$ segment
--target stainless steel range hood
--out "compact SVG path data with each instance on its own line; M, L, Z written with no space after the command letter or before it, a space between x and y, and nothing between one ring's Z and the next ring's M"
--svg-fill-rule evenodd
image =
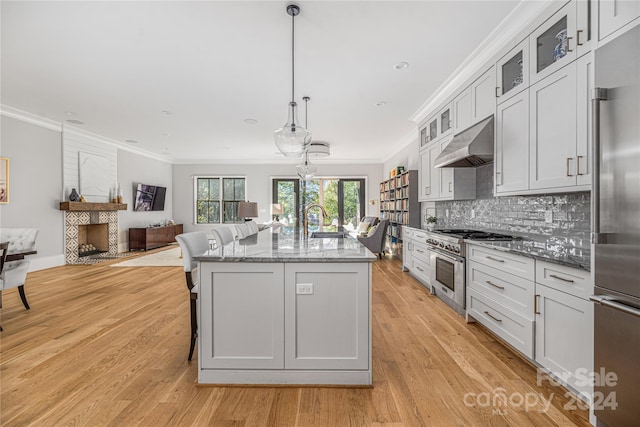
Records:
M446 167L475 167L493 162L494 144L494 120L493 115L488 118L466 129L454 137L435 160L434 165L439 168Z

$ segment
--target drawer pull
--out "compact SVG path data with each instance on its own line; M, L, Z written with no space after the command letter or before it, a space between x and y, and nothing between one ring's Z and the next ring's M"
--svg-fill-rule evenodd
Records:
M422 272L424 272L424 270L422 268L418 267L416 267L416 269Z
M574 283L574 280L568 279L552 274L549 275L549 276L556 279L566 282L570 283Z
M499 319L491 315L488 311L484 311L485 316L486 315L497 322L501 323L502 321L502 319Z
M486 256L487 259L498 262L504 263L505 261L501 259L494 258L490 256Z
M536 294L535 296L534 294L534 314L541 314L539 311L539 299L540 295Z
M416 249L417 252L423 253L425 252L419 249Z
M502 290L506 289L502 286L497 285L493 283L490 281L486 281L486 283L492 286L501 290Z

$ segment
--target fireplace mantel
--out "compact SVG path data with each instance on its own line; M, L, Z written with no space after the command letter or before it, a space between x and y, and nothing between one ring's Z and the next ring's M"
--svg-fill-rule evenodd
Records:
M105 203L83 202L76 202L66 201L64 202L60 202L60 205L59 209L65 211L108 211L127 210L127 204L117 203Z

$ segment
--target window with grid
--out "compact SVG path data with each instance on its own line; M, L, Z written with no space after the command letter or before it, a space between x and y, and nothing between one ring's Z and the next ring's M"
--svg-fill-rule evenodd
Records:
M238 202L245 201L246 187L245 189L246 181L244 177L196 177L196 223L201 224L226 223L240 222L242 220L237 216L238 206Z

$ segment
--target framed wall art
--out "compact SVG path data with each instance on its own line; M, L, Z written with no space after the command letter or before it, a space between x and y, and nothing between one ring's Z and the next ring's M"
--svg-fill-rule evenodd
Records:
M3 204L9 203L9 158L0 157L0 203Z

